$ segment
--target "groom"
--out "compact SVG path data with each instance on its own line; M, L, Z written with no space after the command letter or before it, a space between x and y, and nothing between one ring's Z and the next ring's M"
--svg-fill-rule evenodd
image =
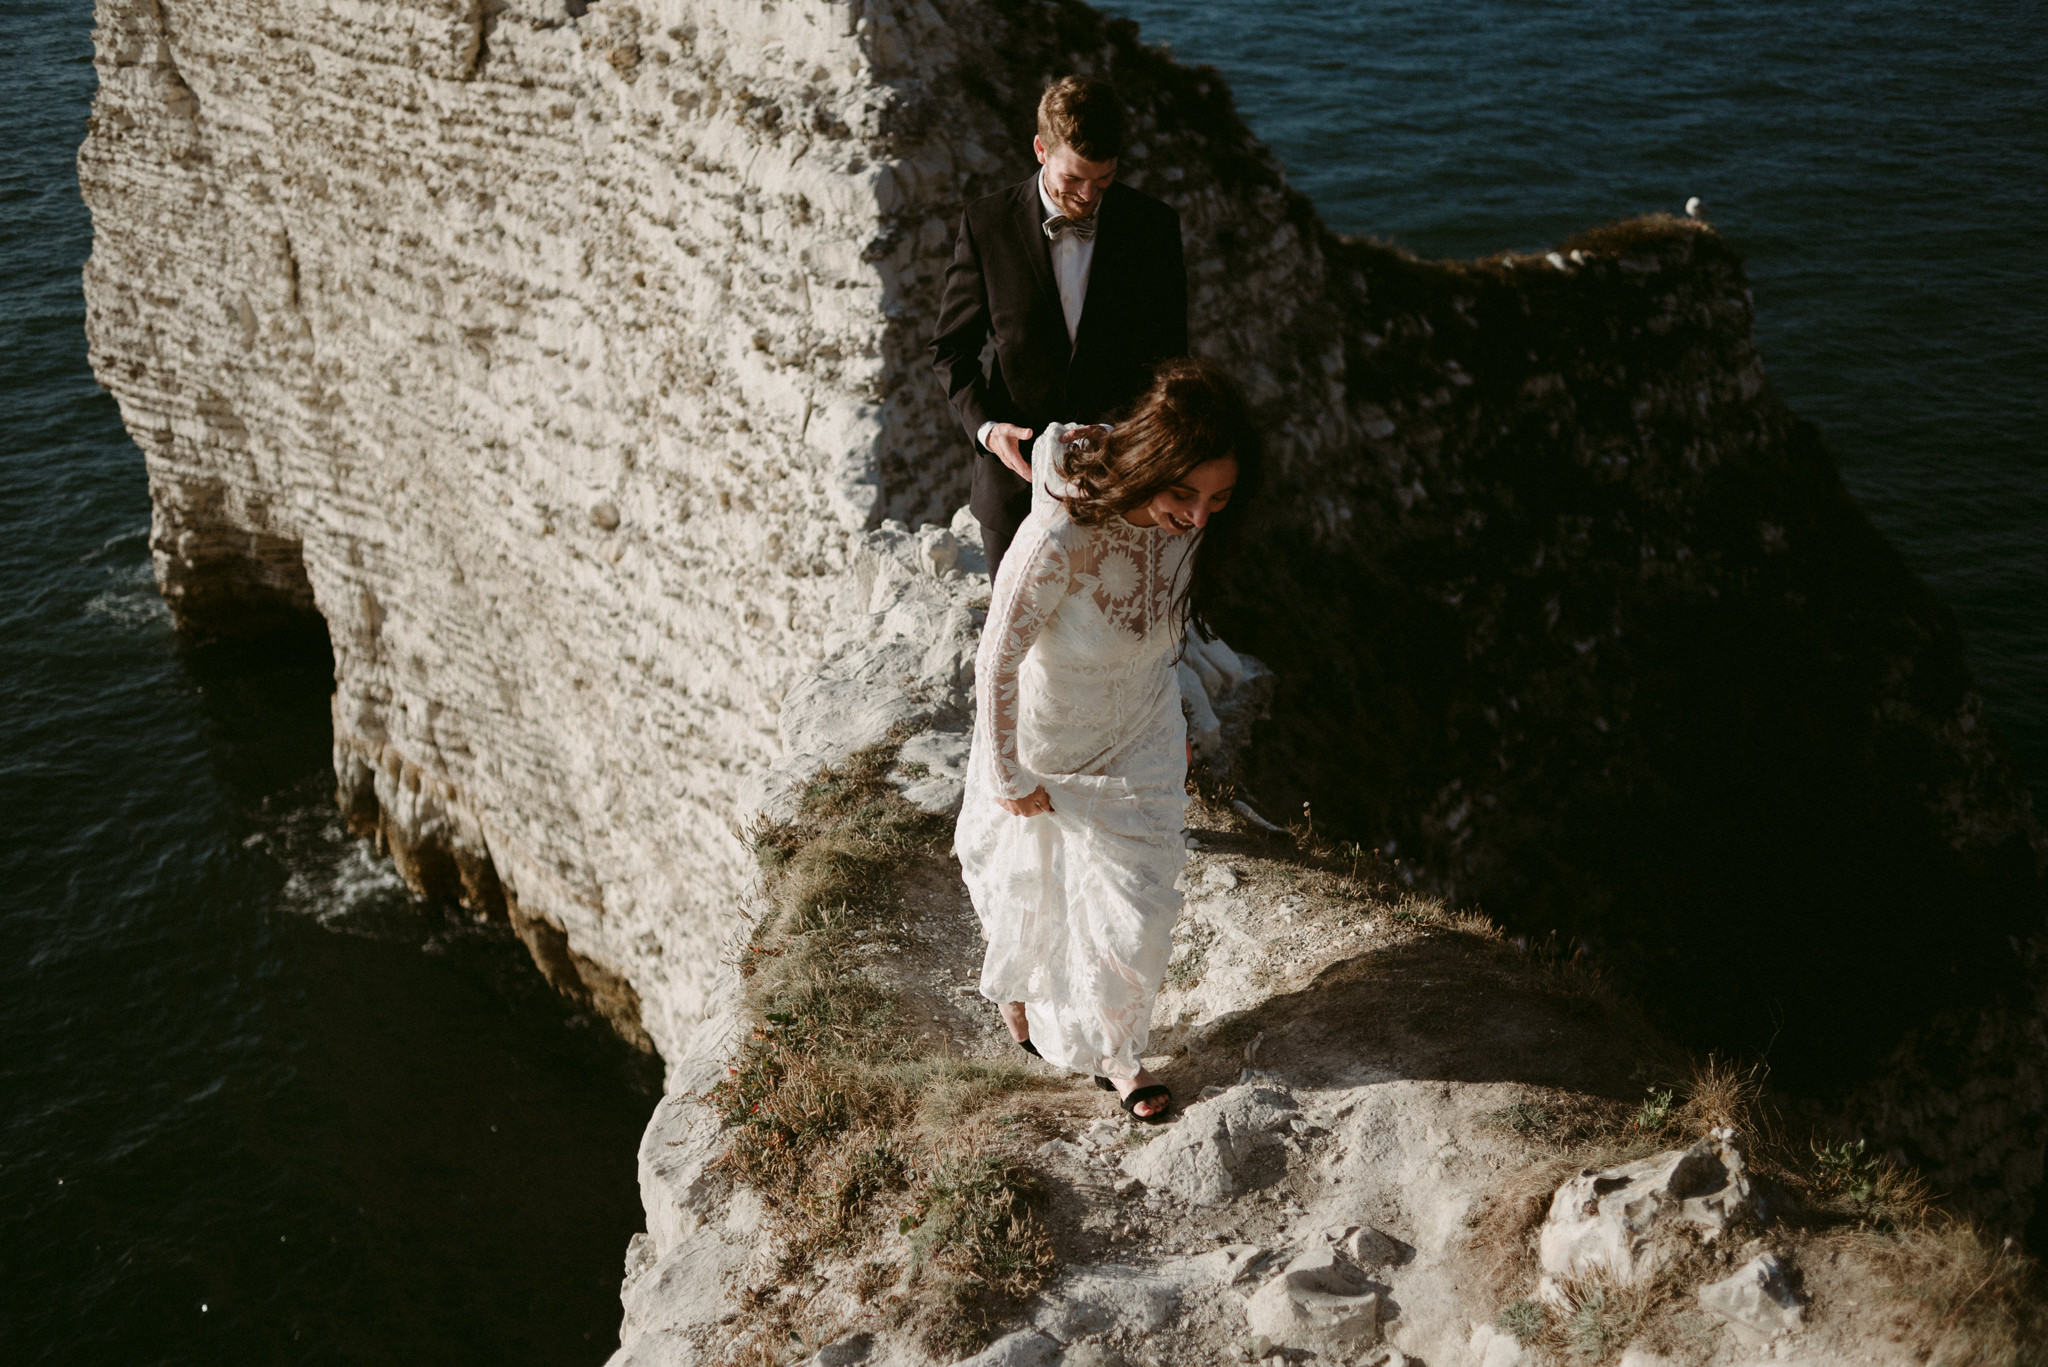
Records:
M1103 81L1068 76L1048 86L1040 102L1033 146L1041 169L1024 183L970 203L963 216L953 259L948 268L932 352L935 368L975 449L969 504L982 527L991 577L1030 507L1030 439L1050 421L1095 423L1111 419L1148 387L1155 363L1187 352L1187 287L1177 211L1114 180L1124 138L1124 108L1113 87ZM993 372L983 372L981 353L993 332Z

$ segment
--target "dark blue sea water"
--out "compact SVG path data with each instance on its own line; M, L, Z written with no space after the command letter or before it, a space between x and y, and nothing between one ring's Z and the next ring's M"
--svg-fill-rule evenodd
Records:
M410 900L383 865L341 834L328 802L325 653L318 642L194 650L177 643L149 581L143 463L86 368L78 274L91 242L72 167L92 91L89 0L0 0L0 697L0 1361L28 1363L597 1363L612 1344L620 1254L640 1222L631 1157L657 1082L653 1070L549 994L504 932ZM2034 0L1955 7L1812 0L1709 4L1567 0L1259 5L1119 0L1151 39L1223 68L1246 115L1333 226L1445 256L1544 246L1583 226L1700 197L1751 265L1766 365L1788 401L1826 430L1863 504L1956 609L1997 722L2039 792L2048 783L2048 160L2048 16Z
M343 833L333 810L327 709L332 667L322 640L194 650L179 645L151 581L143 463L87 369L79 275L91 238L73 167L93 87L89 0L0 0L0 539L0 1294L0 1364L600 1364L616 1344L619 1276L625 1242L641 1225L633 1153L659 1088L658 1068L547 990L510 932L410 898L385 864Z

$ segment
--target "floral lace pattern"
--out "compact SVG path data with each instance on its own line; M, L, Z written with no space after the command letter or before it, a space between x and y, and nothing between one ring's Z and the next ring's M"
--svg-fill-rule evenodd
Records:
M1181 643L1174 605L1184 586L1195 539L1113 518L1094 527L1075 524L1057 497L1061 425L1053 424L1034 446L1034 506L1002 563L976 662L977 719L955 849L988 943L980 991L994 1002L1025 1001L1034 1042L1046 1060L1081 1072L1137 1072L1181 900L1173 884L1182 866L1186 729L1175 665ZM996 806L996 797L1020 799L1042 785L1052 801L1051 814L1021 819Z

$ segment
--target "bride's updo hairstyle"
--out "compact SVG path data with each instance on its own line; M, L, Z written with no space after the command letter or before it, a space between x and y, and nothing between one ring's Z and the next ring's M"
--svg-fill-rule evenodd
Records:
M1193 613L1199 622L1205 605L1213 601L1219 563L1236 550L1246 513L1263 480L1260 442L1243 392L1227 374L1205 361L1186 357L1165 361L1156 370L1151 386L1097 449L1064 451L1064 472L1071 490L1063 499L1074 522L1091 526L1142 507L1155 495L1184 480L1194 468L1213 459L1234 458L1239 469L1230 501L1211 517L1199 536L1190 584Z

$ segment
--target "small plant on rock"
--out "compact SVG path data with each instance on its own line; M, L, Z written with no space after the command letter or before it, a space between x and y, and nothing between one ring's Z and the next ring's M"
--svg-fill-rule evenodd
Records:
M1866 1155L1864 1139L1824 1145L1812 1140L1809 1146L1814 1158L1817 1185L1830 1194L1838 1195L1857 1205L1867 1205L1875 1194L1881 1163L1877 1157Z
M1928 1222L1935 1201L1924 1177L1881 1154L1867 1152L1863 1139L1833 1143L1809 1140L1810 1163L1804 1176L1810 1196L1820 1208L1853 1217L1859 1224L1901 1230Z
M1542 1335L1548 1323L1548 1312L1541 1302L1525 1298L1514 1302L1500 1311L1495 1320L1495 1328L1511 1335L1523 1346L1531 1345Z
M1637 1130L1647 1133L1661 1132L1671 1122L1676 1105L1674 1091L1669 1088L1660 1089L1653 1087L1648 1090L1647 1097L1637 1110L1633 1123Z

